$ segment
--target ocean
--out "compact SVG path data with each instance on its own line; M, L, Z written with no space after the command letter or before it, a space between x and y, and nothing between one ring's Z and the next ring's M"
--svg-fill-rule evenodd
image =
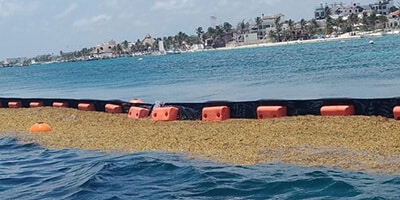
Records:
M0 68L0 97L100 99L105 100L127 100L140 97L145 103L166 102L200 102L220 100L233 101L252 101L262 99L304 99L341 97L358 98L400 97L400 44L400 35L337 41L230 50L213 50L175 55L134 57L82 62L58 63L25 67ZM97 152L74 149L51 150L32 144L22 144L12 138L4 137L0 139L0 199L400 199L400 179L399 175L372 174L321 167L316 168L294 166L280 163L267 163L250 166L235 166L214 162L191 159L183 155L160 152L147 152L131 154ZM369 40L374 40L374 44L369 44Z

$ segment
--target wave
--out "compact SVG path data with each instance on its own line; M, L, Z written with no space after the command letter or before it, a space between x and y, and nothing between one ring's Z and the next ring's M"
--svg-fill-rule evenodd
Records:
M182 155L157 152L150 152L130 154L111 153L107 154L94 151L86 151L75 149L51 150L43 148L33 144L22 144L11 138L0 138L0 195L2 199L399 199L400 177L380 174L370 174L323 168L310 168L279 164L266 164L250 166L233 166L209 161L191 160Z

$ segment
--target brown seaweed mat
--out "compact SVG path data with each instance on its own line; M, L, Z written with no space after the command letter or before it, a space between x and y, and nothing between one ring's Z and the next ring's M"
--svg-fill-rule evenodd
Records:
M111 114L99 112L91 112L68 108L60 108L43 107L39 108L24 108L18 109L0 108L0 136L7 136L16 137L22 142L33 142L48 148L78 148L91 150L135 152L146 151L161 151L187 154L192 158L207 159L239 165L249 165L259 163L277 162L308 166L322 166L353 170L379 173L400 174L400 122L382 117L368 116L335 117L307 116L288 117L265 120L234 119L220 122L185 121L163 122L154 122L149 119L132 120L128 118L126 114ZM35 123L40 121L48 123L52 128L52 132L42 133L29 133L29 128ZM12 134L16 132L24 134Z

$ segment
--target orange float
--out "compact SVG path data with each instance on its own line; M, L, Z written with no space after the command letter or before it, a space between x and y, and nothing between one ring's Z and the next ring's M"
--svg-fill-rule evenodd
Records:
M279 117L283 117L287 116L287 111L285 106L259 106L257 109L257 118L259 119L272 118Z
M353 115L355 114L354 107L353 105L333 105L331 106L322 106L320 110L322 116L344 116Z
M19 101L10 101L12 102L8 102L8 107L11 108L21 108L22 107L22 103Z
M400 106L395 106L393 109L393 111L394 119L399 120L400 120Z
M137 99L133 99L129 100L129 103L137 104L141 104L144 102L140 99L136 98Z
M42 122L38 122L36 123L31 127L29 131L32 133L48 132L52 130L52 128L46 123Z
M213 107L204 107L202 110L202 121L221 121L226 120L230 118L230 111L229 107L225 106L217 106Z
M129 108L128 116L129 118L136 119L145 118L149 116L149 109L138 107L133 106Z
M37 107L39 107L43 106L43 102L30 102L29 106L32 108Z
M120 105L110 104L106 104L105 107L105 112L108 113L122 113L122 107Z
M168 107L154 108L152 114L152 120L155 121L173 121L177 120L178 116L178 113L179 109L175 107L171 106Z
M66 102L53 102L52 106L53 104L53 107L68 107L68 103Z
M79 103L78 106L78 110L87 111L94 111L95 109L95 107L93 103Z

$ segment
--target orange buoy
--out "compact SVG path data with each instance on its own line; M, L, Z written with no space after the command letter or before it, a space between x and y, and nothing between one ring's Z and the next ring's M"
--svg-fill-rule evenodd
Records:
M138 98L129 100L129 103L140 104L144 102L140 99L136 99Z
M272 118L279 117L283 117L287 116L287 111L285 106L258 106L256 112L257 110L257 118L260 119Z
M47 132L51 131L51 127L46 123L42 122L38 122L36 123L30 128L30 132L32 133Z
M202 110L202 121L222 121L230 119L230 108L227 106L216 106L212 107L204 107Z

